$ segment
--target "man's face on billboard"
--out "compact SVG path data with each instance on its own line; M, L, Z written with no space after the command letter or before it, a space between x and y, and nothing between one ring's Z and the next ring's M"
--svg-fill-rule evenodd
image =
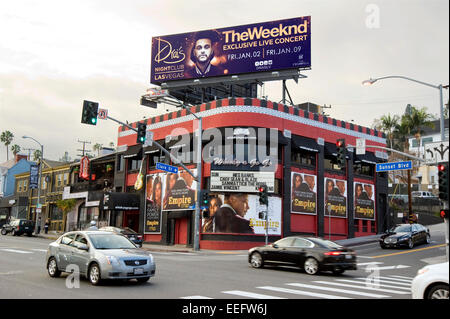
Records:
M212 51L212 44L210 39L204 38L206 39L198 39L195 44L194 50L194 54L198 62L202 63L206 63L209 59L211 55Z
M236 213L242 217L244 217L247 212L249 208L247 195L243 195L239 196L232 195L230 198L230 203L233 208L236 212Z

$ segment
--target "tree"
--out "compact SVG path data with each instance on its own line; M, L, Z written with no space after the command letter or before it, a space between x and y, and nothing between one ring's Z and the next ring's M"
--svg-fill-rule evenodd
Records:
M103 145L98 143L97 143L93 145L93 151L97 151L98 152L98 156L100 156L100 150L101 150Z
M427 127L434 128L434 123L431 121L436 120L432 114L428 113L426 108L417 109L416 107L412 107L411 112L403 116L402 120L409 129L410 135L414 135L418 141L419 149L421 145L421 137L424 132L423 128Z
M33 153L33 161L36 161L42 157L42 152L39 150L35 150Z
M397 115L391 116L390 114L386 115L383 115L380 119L380 129L386 133L390 148L393 148L394 138L394 133L396 129L399 124L400 117Z
M0 137L0 141L5 144L7 152L7 160L9 160L9 154L8 147L11 143L14 137L14 135L9 131L5 131L1 133Z
M15 157L21 150L21 147L19 145L15 144L11 146L11 150Z

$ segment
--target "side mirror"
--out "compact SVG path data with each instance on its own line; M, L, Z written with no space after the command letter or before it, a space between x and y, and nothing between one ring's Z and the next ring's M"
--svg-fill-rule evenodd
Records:
M272 244L273 249L274 248L278 248L278 245L276 244Z
M78 248L79 250L88 251L89 249L88 245L84 244L81 244Z

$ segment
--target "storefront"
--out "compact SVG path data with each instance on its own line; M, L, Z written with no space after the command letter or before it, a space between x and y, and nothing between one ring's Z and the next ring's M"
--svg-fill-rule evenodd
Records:
M347 166L341 170L337 164L336 153L336 140L343 137L348 145L356 145L356 139L364 138L369 146L386 146L385 136L381 132L292 107L257 99L230 98L196 106L190 110L203 118L203 149L202 188L210 193L209 207L200 207L209 211L200 221L200 249L245 249L265 242L265 224L259 213L266 210L258 201L258 189L260 185L267 185L269 193L269 217L268 230L270 242L293 234L319 236L335 240L375 234L383 230L386 211L387 179L385 175L375 173L375 163L385 161L385 153L372 148L363 156L355 154L351 148L347 153ZM156 161L171 164L170 159L154 147L143 148L142 157L146 174L145 189L138 193L145 201L140 210L139 227L145 234L145 241L166 244L184 244L191 247L193 242L196 181L185 171L175 174L155 170ZM147 130L154 132L154 139L183 159L185 165L196 173L196 167L192 159L196 158L196 120L187 114L185 109L146 120ZM119 130L118 145L136 145L136 133L122 126ZM133 172L126 177L128 186L135 182L137 174Z

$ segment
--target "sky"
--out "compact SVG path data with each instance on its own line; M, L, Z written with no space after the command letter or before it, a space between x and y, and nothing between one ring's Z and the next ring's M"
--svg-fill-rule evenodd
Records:
M400 79L385 79L368 87L360 85L365 79L394 75L401 75L436 85L449 85L449 0L281 0L277 1L257 0L199 0L195 1L173 0L74 0L18 0L0 2L0 132L8 130L14 134L13 144L19 145L23 150L40 148L37 143L21 136L31 136L44 146L44 158L59 160L67 151L72 159L77 158L83 145L77 141L88 141L87 150L97 143L107 147L112 142L117 144L118 124L108 120L100 120L96 126L85 125L80 123L83 100L99 101L101 108L107 108L110 116L122 121L134 122L175 110L174 106L162 105L156 109L140 106L140 98L150 86L151 38L156 36L228 27L311 15L311 69L301 72L307 77L296 84L293 80L287 80L287 86L295 104L311 102L332 107L325 110L330 117L370 127L375 119L387 114L403 114L407 103L420 108L427 107L428 112L439 116L439 90ZM281 81L267 82L263 91L270 101L280 102L282 94ZM0 163L6 161L6 147L0 142ZM448 102L448 90L444 90L444 103Z

